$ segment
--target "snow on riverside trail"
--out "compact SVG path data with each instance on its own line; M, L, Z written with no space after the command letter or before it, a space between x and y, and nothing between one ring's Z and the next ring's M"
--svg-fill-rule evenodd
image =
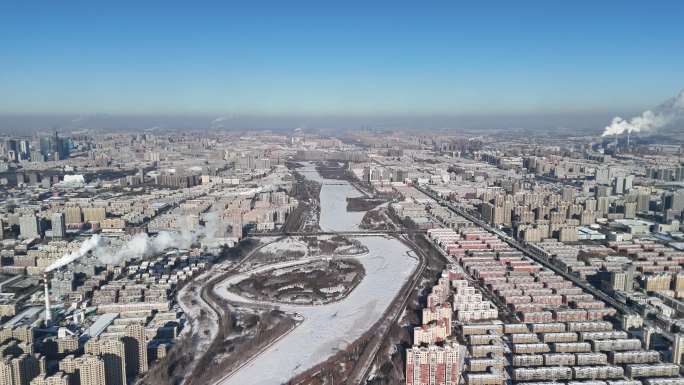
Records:
M356 259L365 267L365 277L349 295L341 301L319 306L279 305L282 311L300 313L305 320L292 331L277 341L249 363L218 384L225 385L279 385L326 359L355 340L372 327L379 319L416 267L418 261L410 249L395 239L378 236L356 238L368 248L368 253ZM346 196L357 196L358 192L352 186L346 185L324 185L321 191L321 223L328 223L329 229L346 230L356 228L364 213L346 213ZM227 291L225 286L248 276L250 272L246 272L241 276L234 277L214 288L219 295L243 302L254 302ZM303 174L310 180L324 181L314 172ZM315 169L309 163L304 170Z

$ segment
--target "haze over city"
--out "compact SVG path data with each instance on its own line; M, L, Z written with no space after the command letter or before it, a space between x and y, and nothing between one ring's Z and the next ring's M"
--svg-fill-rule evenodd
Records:
M684 385L684 31L682 2L583 1L283 2L127 2L1 2L0 8L0 385Z

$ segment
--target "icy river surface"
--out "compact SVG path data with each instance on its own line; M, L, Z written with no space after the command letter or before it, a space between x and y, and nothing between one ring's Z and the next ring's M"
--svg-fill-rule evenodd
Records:
M368 248L369 252L357 258L365 268L365 277L347 297L339 302L318 306L280 305L281 310L301 314L305 318L301 324L267 348L255 358L219 383L223 385L277 385L285 383L294 376L325 360L339 350L344 348L368 330L377 321L417 266L417 260L411 250L396 239L379 236L356 238ZM300 169L307 178L322 183L320 198L320 226L322 230L340 231L357 229L364 212L346 212L346 198L361 195L356 189L345 181L322 178L315 170L315 165L306 162L304 169ZM215 288L216 292L224 297L245 302L251 301L227 291L226 286L247 276L249 271L240 276L234 276Z

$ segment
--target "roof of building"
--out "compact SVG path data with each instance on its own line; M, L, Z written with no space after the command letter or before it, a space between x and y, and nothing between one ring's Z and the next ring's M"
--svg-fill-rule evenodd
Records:
M119 313L105 313L97 318L96 320L84 333L91 337L96 337L100 335L115 319L119 317Z

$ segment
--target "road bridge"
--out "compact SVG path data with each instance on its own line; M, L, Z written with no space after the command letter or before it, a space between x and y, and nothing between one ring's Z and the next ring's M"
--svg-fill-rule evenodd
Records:
M270 232L258 233L260 232L249 233L248 237L263 237L286 236L321 236L330 235L351 236L355 237L362 236L395 235L418 234L422 234L426 233L426 230L418 229L402 229L400 230L362 230L340 231L327 231L323 230L319 231L292 231Z

